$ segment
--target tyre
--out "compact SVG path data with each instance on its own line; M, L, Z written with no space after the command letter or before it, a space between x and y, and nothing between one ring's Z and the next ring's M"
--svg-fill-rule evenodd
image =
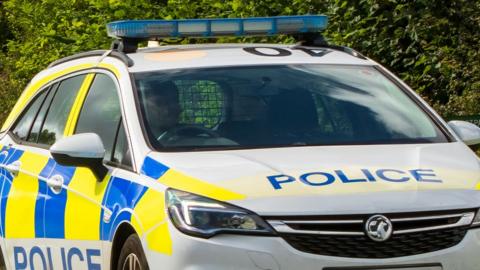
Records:
M147 270L149 269L147 261L139 238L136 234L133 234L128 237L123 246L120 253L118 262L117 266L117 270Z
M5 261L4 259L2 250L0 248L0 270L6 270L6 266Z

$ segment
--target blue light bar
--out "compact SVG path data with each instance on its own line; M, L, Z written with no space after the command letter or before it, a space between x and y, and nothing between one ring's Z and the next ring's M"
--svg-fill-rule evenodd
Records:
M108 36L121 39L127 38L144 39L174 38L179 37L208 37L231 36L262 36L284 34L292 34L318 32L325 29L328 21L328 17L324 15L307 15L303 16L289 16L267 17L252 18L206 19L174 20L142 20L118 21L107 24Z

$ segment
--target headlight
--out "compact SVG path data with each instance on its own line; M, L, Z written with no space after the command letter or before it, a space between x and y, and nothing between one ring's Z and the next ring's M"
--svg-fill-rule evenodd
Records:
M273 235L273 229L257 215L247 210L208 198L186 192L172 189L166 190L166 203L170 217L173 223L178 229L187 234L200 237L207 238L220 233L254 234Z
M480 227L480 208L477 212L475 217L473 221L471 226L474 227Z

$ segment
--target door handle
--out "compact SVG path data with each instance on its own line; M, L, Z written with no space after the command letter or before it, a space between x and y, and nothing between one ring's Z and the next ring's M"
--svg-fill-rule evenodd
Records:
M17 161L14 162L5 166L5 169L11 173L13 175L11 176L17 177L19 173L21 165L21 162L17 160Z
M63 188L64 178L60 175L54 175L46 181L46 182L50 189L54 194L60 194Z

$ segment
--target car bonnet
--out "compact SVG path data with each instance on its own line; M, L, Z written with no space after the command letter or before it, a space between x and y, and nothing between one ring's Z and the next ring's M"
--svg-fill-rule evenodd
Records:
M457 208L472 208L480 205L480 161L463 143L443 143L437 144L332 146L300 147L222 151L213 151L170 153L152 153L147 159L142 170L167 186L230 202L263 214L367 213L450 209Z

